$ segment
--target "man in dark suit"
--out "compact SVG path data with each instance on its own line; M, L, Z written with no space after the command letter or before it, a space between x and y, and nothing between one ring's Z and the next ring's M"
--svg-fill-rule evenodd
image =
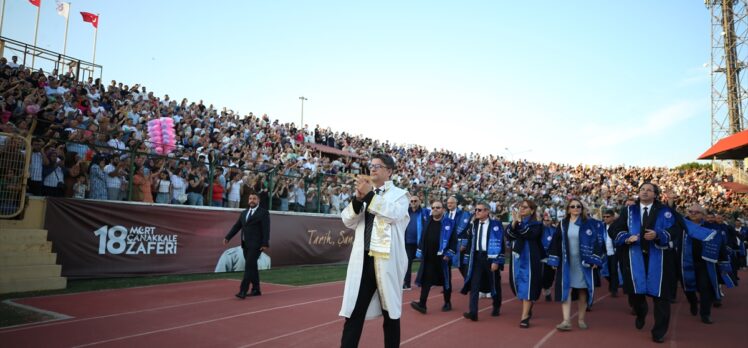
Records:
M619 261L622 274L624 292L628 294L629 302L636 314L635 328L643 329L648 310L647 296L651 297L654 305L655 324L651 331L653 342L662 343L669 326L670 312L670 300L676 284L675 271L671 234L675 220L671 209L656 199L661 194L658 186L648 182L641 185L639 189L639 198L636 203L623 209L620 216L607 231L614 242L616 249L621 251Z
M245 261L245 270L243 279L241 283L239 292L235 296L243 300L246 296L261 296L258 268L258 260L262 252L269 252L269 244L270 219L268 210L259 206L260 199L256 192L250 192L248 200L248 208L240 214L239 218L224 239L223 244L226 245L229 241L237 232L241 231L242 248ZM248 295L248 291L250 283L252 284L252 290Z

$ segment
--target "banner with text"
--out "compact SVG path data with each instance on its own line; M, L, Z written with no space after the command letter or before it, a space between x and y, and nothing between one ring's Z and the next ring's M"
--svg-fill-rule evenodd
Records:
M212 209L188 207L94 201L58 198L48 198L45 225L62 269L62 276L77 278L112 277L142 275L206 273L225 267L225 256L233 247L240 256L240 234L238 233L226 247L222 244L223 238L239 217L240 211L235 209ZM339 217L329 217L285 214L271 212L270 250L268 254L273 266L279 266L346 262L350 253L354 232L343 225Z

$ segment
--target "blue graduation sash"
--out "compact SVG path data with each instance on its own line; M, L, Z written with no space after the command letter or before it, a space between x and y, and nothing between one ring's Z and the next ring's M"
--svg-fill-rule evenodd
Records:
M552 241L555 234L556 228L552 226L544 226L544 229L542 239L542 244L547 253L550 247Z
M463 246L467 248L467 239L463 238L459 238L459 234L464 232L469 225L472 217L470 213L463 210L457 210L455 213L454 228L458 234L458 247ZM464 264L468 264L470 258L464 254L462 260L458 257L452 259L452 263L454 267L459 267L461 262Z
M442 227L440 233L440 243L439 248L438 255L445 255L453 258L456 252L457 251L449 249L449 241L452 233L456 233L454 230L454 221L450 219L445 215L442 219Z
M594 282L592 265L602 266L602 261L600 256L594 254L595 250L595 245L599 240L599 229L600 221L593 219L588 219L583 222L579 219L575 222L579 227L579 240L583 274L587 287L588 294L587 301L590 306L594 299ZM570 258L566 247L568 239L568 230L563 228L569 224L563 221L560 226L562 231L561 235L562 241L562 255L561 257L563 264L561 275L562 275L562 296L561 301L566 302L571 292L570 277Z
M655 224L656 240L650 241L649 258L649 263L645 265L640 241L630 244L628 250L632 281L635 294L646 294L660 298L662 291L662 281L664 262L664 255L663 251L668 248L671 239L669 233L665 230L671 227L674 222L674 218L672 213L669 208L665 206L661 206L656 217ZM617 246L630 235L638 235L642 238L642 229L640 208L639 204L635 204L628 207L628 225L629 229L628 234L620 232L616 239Z
M505 258L502 252L503 236L503 226L501 222L497 220L493 220L489 219L487 249L487 257L489 260L494 259L493 263L497 263L502 266L505 262ZM477 239L477 234L474 232L471 245L469 249L468 268L465 278L464 284L469 284L473 269L473 263L472 261L476 247ZM479 224L474 223L473 226L479 226Z
M516 243L521 240L515 240L513 244L514 247L521 245L521 250L512 249L512 265L511 263L512 276L514 280L515 292L518 299L523 300L530 300L530 293L531 289L530 282L532 274L531 266L530 245L525 241L522 243ZM524 218L517 226L516 231L523 231L542 223L529 219L531 218Z

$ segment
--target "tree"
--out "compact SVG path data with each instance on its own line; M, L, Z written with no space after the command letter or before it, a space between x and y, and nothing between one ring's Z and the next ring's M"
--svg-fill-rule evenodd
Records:
M680 170L692 170L707 169L711 169L712 165L709 163L707 163L689 162L689 163L682 164L676 167L675 168L675 169Z

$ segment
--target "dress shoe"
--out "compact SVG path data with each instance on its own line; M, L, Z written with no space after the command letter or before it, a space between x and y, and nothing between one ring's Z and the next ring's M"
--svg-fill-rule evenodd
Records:
M715 322L708 316L702 316L701 319L702 323L707 324L712 324Z
M427 308L419 303L415 301L411 301L411 303L410 304L413 309L423 314L426 314L427 310Z
M664 343L664 337L653 337L652 340L653 342L658 343Z
M452 307L451 302L446 302L443 306L441 310L443 311L441 312L447 312L452 310Z
M245 292L240 292L234 295L236 296L236 297L240 299L245 299L247 295L247 293Z
M260 296L262 295L261 291L257 290L253 290L246 296Z
M646 318L637 316L635 322L635 326L637 329L641 329L644 327L645 323L645 319Z
M463 315L463 317L469 319L473 321L478 321L477 314L473 314L469 312L464 312Z
M403 285L403 291L408 291L412 290L411 286L407 285Z
M496 317L498 317L500 314L500 308L493 308L491 315L491 316Z
M690 311L691 315L696 316L698 313L698 305L695 303L691 303L690 306Z

